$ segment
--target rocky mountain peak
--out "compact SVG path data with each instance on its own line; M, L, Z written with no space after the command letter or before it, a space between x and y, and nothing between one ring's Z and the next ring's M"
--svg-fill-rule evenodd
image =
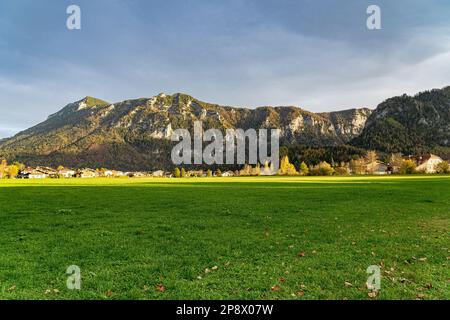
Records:
M74 103L77 105L78 105L77 111L84 109L109 105L109 102L93 97L89 96L86 96L86 97Z

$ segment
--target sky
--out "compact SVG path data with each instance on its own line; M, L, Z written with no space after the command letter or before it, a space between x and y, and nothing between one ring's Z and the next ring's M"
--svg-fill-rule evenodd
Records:
M89 95L113 102L160 94L187 93L202 101L250 108L269 105L283 106L294 105L316 113L358 107L375 107L387 98L450 85L450 1L442 0L220 0L1 0L0 6L0 138L7 137L38 123L67 104ZM74 4L81 8L81 30L70 30L66 27L67 7ZM381 10L381 30L369 30L366 25L368 5L378 5Z

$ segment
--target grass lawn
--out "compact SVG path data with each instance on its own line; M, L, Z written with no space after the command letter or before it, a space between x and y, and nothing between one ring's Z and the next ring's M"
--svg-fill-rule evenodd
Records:
M0 181L0 299L359 299L370 299L365 285L368 265L382 265L381 290L376 299L450 299L449 283L450 279L450 176L411 176L407 177L384 177L306 178L288 177L160 179L89 179ZM66 268L74 264L81 268L82 290L68 290L66 286Z

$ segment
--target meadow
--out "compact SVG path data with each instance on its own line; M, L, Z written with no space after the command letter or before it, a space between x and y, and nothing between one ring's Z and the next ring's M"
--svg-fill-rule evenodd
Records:
M450 176L413 176L404 177L259 177L166 179L160 178L98 179L0 180L0 299L450 299L449 281L450 237ZM365 270L371 265L381 265L381 289L375 297L365 286L368 275ZM72 264L81 268L81 290L68 290L66 270Z

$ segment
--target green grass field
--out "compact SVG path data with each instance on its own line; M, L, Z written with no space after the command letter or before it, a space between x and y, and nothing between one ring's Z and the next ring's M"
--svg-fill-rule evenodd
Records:
M369 265L382 265L381 291L375 299L449 299L450 213L450 176L412 176L408 177L283 178L279 177L172 179L94 179L0 181L0 299L371 299L365 286L367 278L366 270ZM66 286L66 268L74 264L81 268L82 290L69 290Z

